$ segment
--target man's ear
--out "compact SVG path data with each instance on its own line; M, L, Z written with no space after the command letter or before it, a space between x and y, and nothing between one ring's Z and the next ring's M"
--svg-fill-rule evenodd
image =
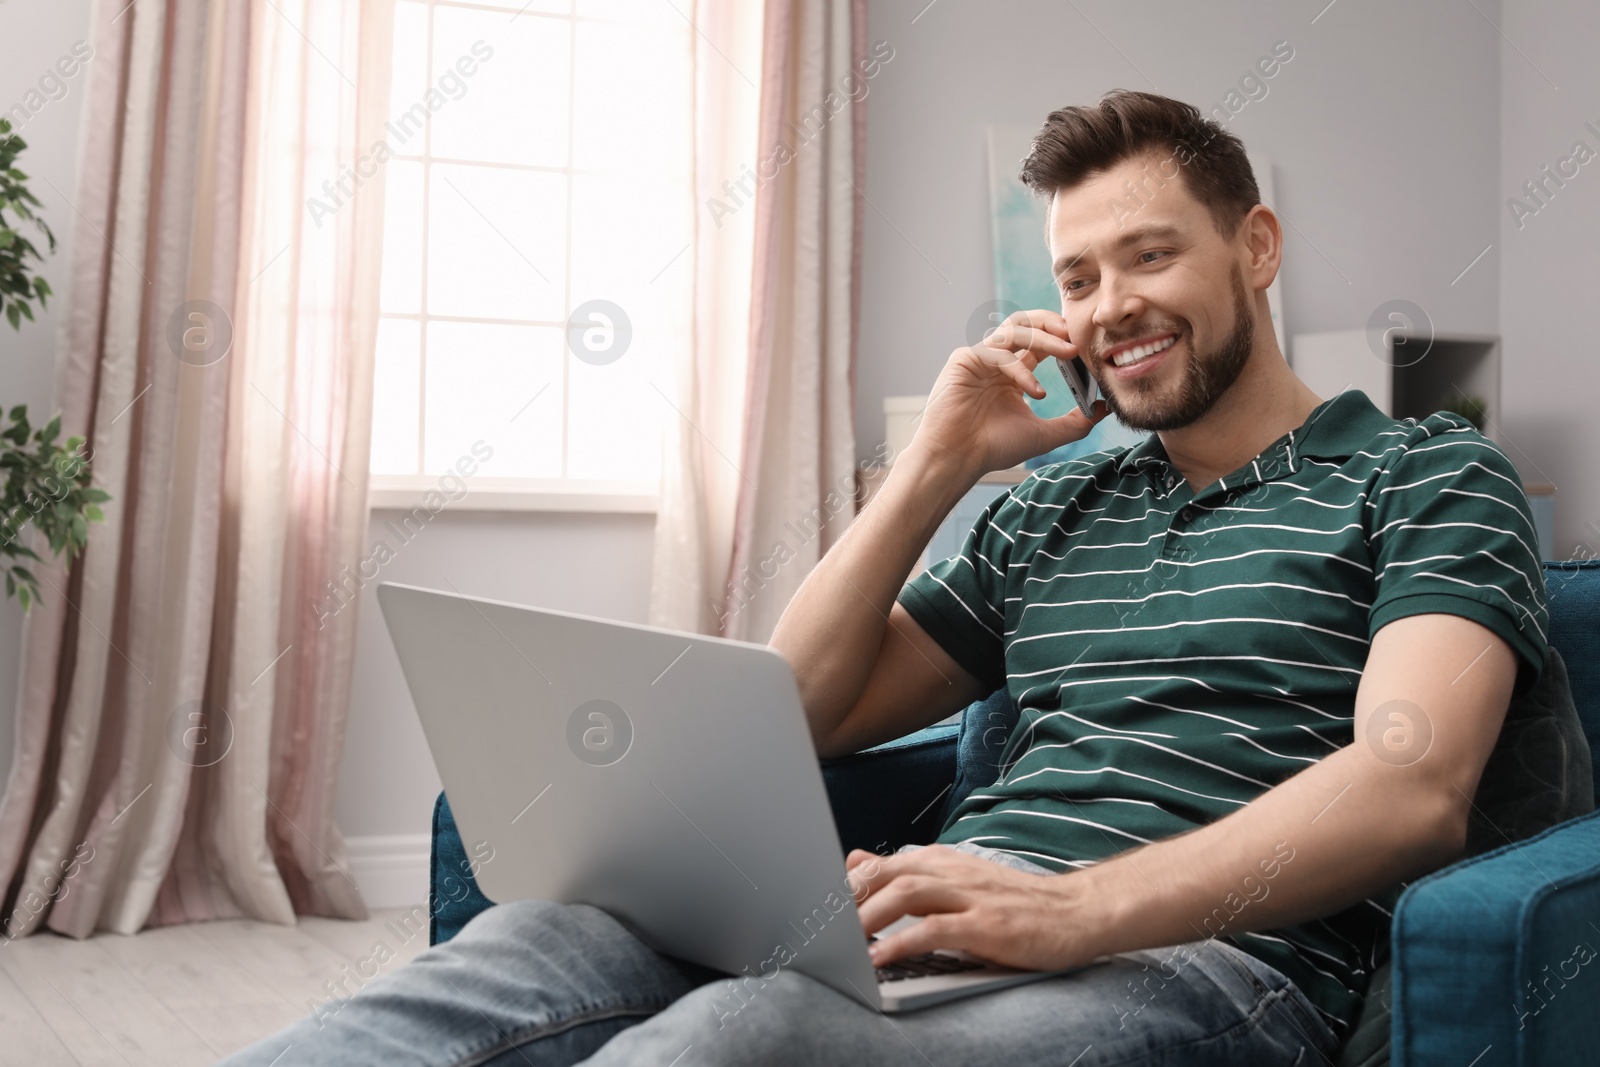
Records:
M1282 247L1282 229L1275 212L1264 204L1255 204L1240 223L1247 256L1244 273L1247 288L1253 291L1264 291L1271 285L1281 267Z

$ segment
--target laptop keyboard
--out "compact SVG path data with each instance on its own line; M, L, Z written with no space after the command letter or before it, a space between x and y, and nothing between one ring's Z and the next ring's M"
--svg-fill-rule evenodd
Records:
M922 955L904 958L886 966L874 968L879 983L903 980L911 978L945 975L982 969L985 965L979 961L968 960L945 954L931 952ZM869 940L877 941L876 936Z

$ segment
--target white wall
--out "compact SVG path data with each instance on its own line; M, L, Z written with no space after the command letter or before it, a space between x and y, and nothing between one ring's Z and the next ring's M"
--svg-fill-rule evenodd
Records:
M1600 6L1563 0L1504 0L1500 62L1502 84L1499 115L1501 138L1497 249L1506 365L1503 377L1505 435L1509 453L1527 478L1556 484L1556 548L1557 556L1600 553L1600 363L1591 316L1600 290L1600 159L1592 158L1561 188L1550 182L1546 205L1518 225L1505 201L1516 196L1537 207L1522 189L1523 183L1543 177L1540 168L1570 155L1577 140L1600 155L1600 135L1584 127L1587 121L1600 128L1600 76L1592 52L1600 37Z
M1270 156L1286 238L1282 283L1286 335L1364 326L1374 308L1396 297L1424 306L1440 330L1497 331L1498 258L1493 250L1458 282L1451 282L1486 245L1498 241L1498 34L1472 6L1453 1L1340 0L1320 15L1326 0L1289 4L1260 0L1223 3L1020 0L1002 5L946 0L869 0L870 40L888 40L896 55L872 82L869 97L863 303L856 423L858 455L865 459L883 436L882 396L926 393L978 305L992 298L984 128L994 121L1036 129L1052 109L1092 103L1111 88L1152 91L1186 100L1207 112L1278 39L1291 43L1295 55L1268 83L1268 95L1245 106L1229 126L1250 148ZM1476 0L1485 16L1498 20L1497 0ZM1515 378L1518 353L1511 350L1506 372ZM1574 37L1572 69L1584 40Z
M0 4L0 41L6 57L0 64L0 114L9 118L28 146L16 163L31 178L30 188L43 204L41 213L59 240L57 250L41 273L56 293L45 313L18 333L0 319L0 408L7 410L20 402L28 405L31 422L41 426L53 413L55 336L61 310L66 306L74 215L70 202L75 198L80 119L88 72L80 69L72 79L62 79L66 94L46 103L43 92L34 100L44 106L31 108L26 93L39 89L39 79L50 72L51 65L89 35L89 0L13 0ZM0 600L0 778L8 773L13 750L15 702L23 615L13 599ZM10 111L20 104L33 112L22 125ZM37 234L31 237L45 251Z

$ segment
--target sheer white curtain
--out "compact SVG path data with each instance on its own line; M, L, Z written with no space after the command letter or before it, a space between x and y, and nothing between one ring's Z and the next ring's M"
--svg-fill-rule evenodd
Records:
M744 394L749 353L749 305L755 214L747 205L713 219L708 205L727 202L723 183L739 178L756 154L762 69L762 5L731 0L698 0L693 10L696 32L693 56L694 95L692 184L695 208L692 245L693 307L690 345L680 355L675 370L677 416L669 418L664 434L660 500L655 533L649 623L698 633L719 633L722 589L731 553L740 479L738 460L744 420Z
M654 625L765 642L804 577L854 515L854 340L859 309L860 188L864 183L864 94L853 95L865 60L866 0L769 0L765 5L703 0L696 5L695 310L693 342L678 369L680 415L668 425L656 535L650 621ZM711 203L730 204L728 186L752 172L753 206L733 199L736 210L712 212Z

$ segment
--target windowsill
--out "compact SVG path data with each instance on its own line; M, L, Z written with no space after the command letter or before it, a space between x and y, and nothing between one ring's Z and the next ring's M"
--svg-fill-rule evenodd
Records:
M372 510L409 511L420 506L435 511L565 512L580 513L654 513L658 508L659 490L645 482L568 482L556 479L465 478L467 492L452 499L447 486L440 486L440 476L374 476L370 478L369 505ZM431 502L423 503L429 493L435 494Z

